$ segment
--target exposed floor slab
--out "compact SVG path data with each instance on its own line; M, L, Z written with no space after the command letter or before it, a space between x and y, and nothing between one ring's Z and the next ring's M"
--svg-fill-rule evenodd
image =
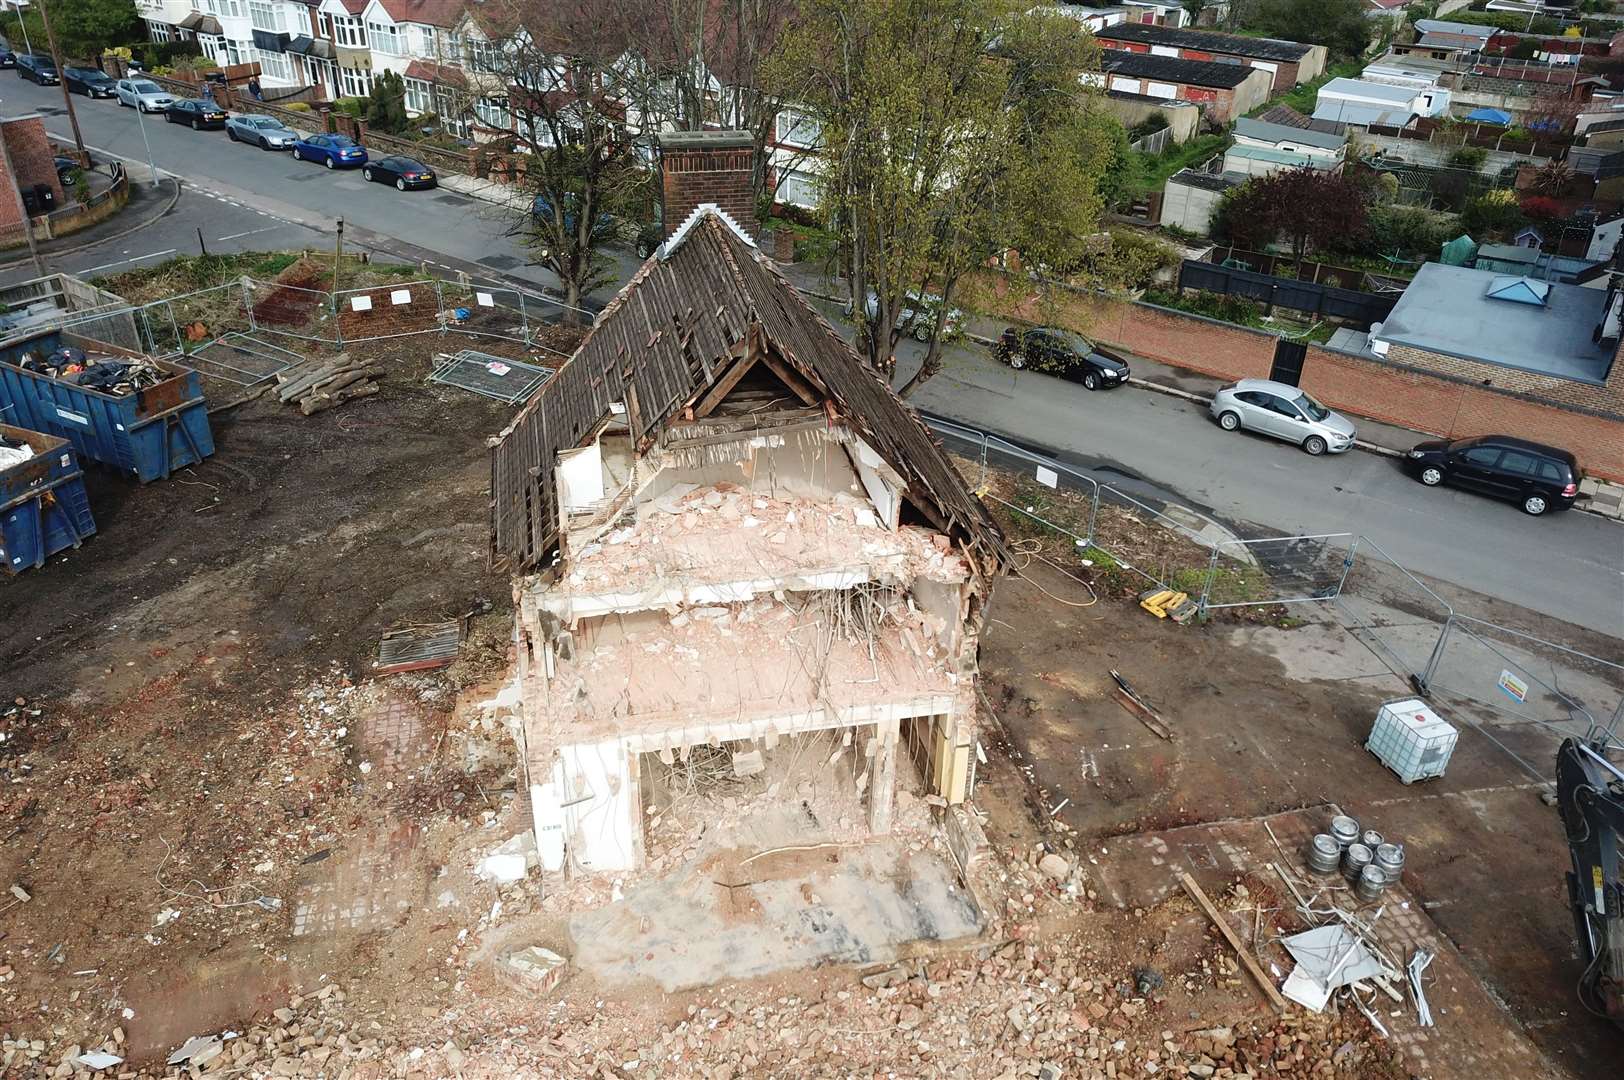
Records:
M756 849L732 849L690 862L675 873L632 890L620 903L574 916L570 924L577 966L609 982L652 981L668 992L821 964L884 962L898 957L910 942L964 939L981 931L981 915L945 857L892 838L857 846L819 846L752 859Z

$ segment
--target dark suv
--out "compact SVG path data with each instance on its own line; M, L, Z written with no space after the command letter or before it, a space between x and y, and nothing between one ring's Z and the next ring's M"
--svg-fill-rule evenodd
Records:
M38 54L27 54L17 56L15 64L19 77L40 85L55 85L59 83L59 77L54 61L50 56Z
M1052 327L1020 328L1008 327L993 347L995 358L1017 369L1026 368L1081 382L1090 391L1122 385L1128 381L1129 367L1123 359L1100 348L1076 332Z
M1509 436L1486 436L1452 441L1427 441L1414 446L1404 460L1406 470L1427 486L1447 484L1516 503L1530 516L1570 508L1578 496L1578 484L1583 474L1574 455L1567 451Z

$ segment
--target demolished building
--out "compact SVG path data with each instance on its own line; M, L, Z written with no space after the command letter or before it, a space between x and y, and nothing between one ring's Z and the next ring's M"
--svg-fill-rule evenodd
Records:
M973 782L977 639L988 590L1009 559L1002 535L925 426L758 251L745 226L711 202L697 206L603 311L577 352L492 446L494 554L515 569L521 752L544 866L613 872L643 865L646 822L669 795L662 787L702 757L735 777L764 773L765 795L791 801L795 790L776 790L773 760L802 756L809 736L832 734L829 767L864 806L870 832L889 831L899 762L940 805L963 802Z

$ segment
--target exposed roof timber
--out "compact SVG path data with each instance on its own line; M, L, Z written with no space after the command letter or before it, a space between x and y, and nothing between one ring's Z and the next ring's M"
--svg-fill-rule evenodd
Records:
M524 570L543 565L558 542L558 511L549 468L559 452L588 438L614 402L624 402L631 435L641 446L672 418L708 395L746 341L794 374L903 478L909 502L939 529L958 538L982 573L1004 570L1011 560L1000 531L923 423L724 215L707 208L663 245L662 256L649 259L601 313L578 351L518 415L492 449L493 554Z

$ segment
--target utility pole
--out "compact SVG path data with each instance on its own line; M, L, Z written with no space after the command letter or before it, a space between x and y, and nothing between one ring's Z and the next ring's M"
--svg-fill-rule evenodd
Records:
M11 0L12 6L19 20L19 25L25 40L25 48L28 53L32 54L32 49L23 14L20 0Z
M37 0L47 34L49 47L58 75L59 83L72 130L80 165L83 169L90 164L67 83L61 55L48 13L49 7L47 0Z
M47 276L44 264L39 253L33 232L32 221L22 197L20 180L14 169L8 143L4 137L3 124L0 124L0 163L4 166L22 225L27 243L37 276L42 278Z
M339 286L339 276L343 247L344 219L338 218L336 224L333 277L332 284L332 292L336 305L336 296Z

